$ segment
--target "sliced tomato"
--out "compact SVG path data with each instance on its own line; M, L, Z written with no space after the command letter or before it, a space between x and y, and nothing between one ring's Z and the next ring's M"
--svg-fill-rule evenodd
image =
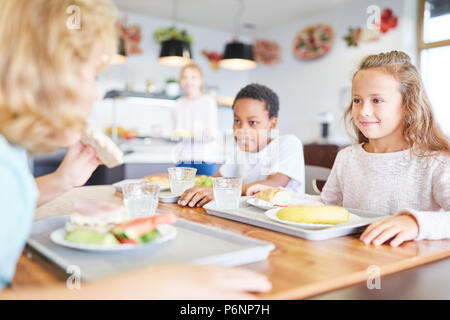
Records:
M123 239L116 236L116 238L119 242L121 244L137 244L137 242L135 240L131 239Z
M155 229L158 225L171 224L176 221L176 215L172 213L164 213L157 215L143 218L139 218L133 219L122 224L117 227L112 231L115 233L127 233L127 231L132 231L132 233L138 237L150 231Z

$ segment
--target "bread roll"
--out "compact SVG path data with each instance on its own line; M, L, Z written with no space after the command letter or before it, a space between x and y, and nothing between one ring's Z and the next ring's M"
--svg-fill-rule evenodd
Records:
M333 224L333 225L349 221L349 212L345 208L334 206L294 206L281 209L282 210L277 211L277 217L282 220L301 223L326 224Z
M143 178L145 179L151 183L157 184L162 188L169 188L170 186L169 178L168 177L160 176L147 176Z
M257 194L257 198L264 201L269 202L273 204L283 206L287 206L291 204L292 202L292 196L290 192L279 188L271 188L262 191Z

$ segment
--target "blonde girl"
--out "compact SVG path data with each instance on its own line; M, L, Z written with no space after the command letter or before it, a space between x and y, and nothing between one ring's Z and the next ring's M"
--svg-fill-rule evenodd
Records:
M173 110L173 121L175 133L182 133L195 136L195 140L186 139L180 145L178 166L189 167L193 167L197 169L197 174L213 176L216 171L216 156L218 152L216 143L213 141L217 136L219 130L218 125L218 118L217 103L213 97L203 93L204 79L202 72L199 66L195 64L188 64L181 69L179 82L184 94L181 98L177 99Z
M366 57L353 77L352 90L352 102L345 114L346 118L356 133L358 144L346 148L338 154L330 175L321 195L323 202L330 205L335 205L387 214L393 216L371 224L359 238L366 244L380 245L390 240L390 246L397 246L409 240L450 238L450 147L449 142L434 120L432 110L417 68L412 64L408 55L398 50Z
M21 298L57 299L82 298L86 299L101 298L107 299L128 298L215 298L228 299L252 297L245 291L265 291L270 289L270 283L263 277L246 270L230 270L225 268L170 266L138 271L92 284L83 284L81 290L69 290L61 285L45 289L2 290L8 286L13 278L17 261L22 251L31 228L35 208L59 194L63 189L82 183L99 163L93 151L79 144L80 132L86 125L85 120L97 95L95 80L96 75L113 55L117 46L116 23L116 9L109 0L0 0L0 103L0 292L0 299ZM68 156L58 174L34 180L29 171L25 152L48 152L60 147L70 147ZM70 23L70 14L80 13L80 25ZM230 285L229 278L236 278L235 285ZM68 10L74 5L76 10Z

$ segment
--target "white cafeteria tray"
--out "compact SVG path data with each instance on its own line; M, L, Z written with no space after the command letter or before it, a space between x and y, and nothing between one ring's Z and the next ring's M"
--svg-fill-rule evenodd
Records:
M274 248L273 244L227 231L195 223L179 218L174 225L177 229L177 235L174 239L156 246L144 246L131 250L116 252L88 252L64 247L51 242L50 233L54 230L64 226L69 216L66 215L39 219L34 222L31 234L28 240L28 245L54 263L65 271L70 266L74 265L80 268L82 280L90 281L113 275L128 270L147 266L169 264L212 264L224 266L237 266L265 260Z
M283 233L309 240L323 240L352 234L360 232L369 224L387 216L380 214L366 211L346 208L348 211L360 217L360 220L352 222L343 223L333 226L315 229L309 229L277 222L270 219L265 215L265 210L260 209L250 205L246 201L249 197L242 197L239 209L233 210L225 210L217 208L215 201L212 201L204 206L208 214L264 228Z

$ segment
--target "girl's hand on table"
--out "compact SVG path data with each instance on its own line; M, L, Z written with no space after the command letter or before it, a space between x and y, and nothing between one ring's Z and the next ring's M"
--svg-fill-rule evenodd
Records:
M185 191L180 197L178 201L178 205L184 206L195 207L201 207L209 202L214 199L213 188L204 186L197 185Z
M262 191L273 187L261 184L254 184L247 189L246 194L248 196L252 196Z
M214 266L194 266L171 265L150 268L122 275L118 278L110 279L102 283L101 288L105 293L116 292L112 294L123 295L115 298L138 299L200 299L204 300L221 299L256 299L250 292L266 292L271 290L272 285L265 276L249 270ZM99 296L105 296L100 293Z
M417 222L413 216L409 215L397 215L397 216L386 218L369 225L369 226L360 237L360 240L366 244L366 245L371 243L377 247L392 238L394 239L390 243L391 247L396 247L406 241L413 240L417 237L419 230Z
M68 189L84 185L91 176L94 171L102 162L97 158L95 149L91 146L87 146L80 142L68 148L68 150L62 162L58 168L54 173L58 178L66 187Z

